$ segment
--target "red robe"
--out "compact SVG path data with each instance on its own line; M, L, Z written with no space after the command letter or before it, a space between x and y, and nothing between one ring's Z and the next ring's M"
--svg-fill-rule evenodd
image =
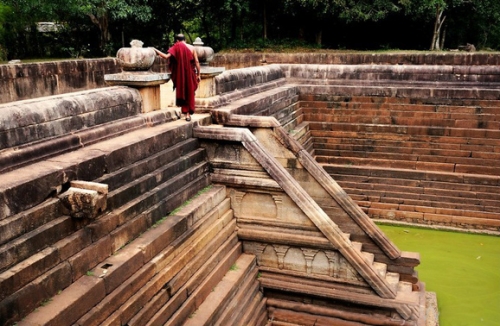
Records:
M194 58L192 52L184 42L176 42L168 51L172 56L169 61L169 65L171 72L171 77L176 93L176 105L182 107L182 113L194 113L195 107L195 91L198 85L195 69Z

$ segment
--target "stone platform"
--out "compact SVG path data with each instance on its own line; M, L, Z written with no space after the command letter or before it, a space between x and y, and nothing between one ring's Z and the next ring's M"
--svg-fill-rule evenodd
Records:
M130 91L131 113L116 121L103 107L95 111L107 117L94 133L85 125L67 132L56 118L47 120L53 134L40 134L25 142L3 148L0 155L6 161L10 153L56 143L61 152L52 151L43 160L21 155L17 164L0 172L0 320L6 325L201 324L229 324L236 319L247 325L312 324L319 320L329 324L352 323L424 326L437 324L437 316L423 282L414 270L420 261L419 254L401 251L378 229L371 218L381 217L475 228L496 228L499 183L494 164L479 166L481 160L495 159L498 134L497 120L498 80L495 67L426 67L418 69L406 66L348 67L341 65L302 66L283 64L226 71L215 77L216 95L196 100L200 110L189 123L175 117L175 107L144 113L140 101L135 101L138 90ZM89 181L108 186L106 208L90 219L73 218L62 207L61 198L75 181ZM124 91L120 85L95 91L98 104ZM50 116L51 105L40 106L19 121L35 121L41 111ZM64 142L71 133L87 132L81 147ZM487 143L493 156L483 154L475 142ZM1 135L22 135L16 128L0 130ZM57 109L74 120L79 114ZM137 129L127 130L127 122L133 121ZM459 170L477 164L476 170ZM361 87L356 86L356 78L362 78ZM70 100L81 94L68 94Z

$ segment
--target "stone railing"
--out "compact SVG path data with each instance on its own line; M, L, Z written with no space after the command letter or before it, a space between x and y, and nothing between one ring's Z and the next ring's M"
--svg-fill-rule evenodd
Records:
M103 58L101 59L89 59L57 61L34 63L4 64L0 66L0 103L5 103L73 92L105 87L104 75L122 72L116 58ZM166 60L161 61L157 58L152 70L162 72L166 72Z
M280 63L297 64L344 64L348 65L365 64L385 64L396 65L400 64L411 65L500 65L500 54L496 53L439 52L437 53L242 53L217 53L209 65L213 66L223 66L227 69L232 69Z

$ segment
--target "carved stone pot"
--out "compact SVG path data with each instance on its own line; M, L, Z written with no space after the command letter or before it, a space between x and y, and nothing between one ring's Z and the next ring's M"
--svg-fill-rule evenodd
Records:
M156 55L155 51L151 48L143 48L143 42L138 40L134 40L130 42L131 48L124 47L119 49L116 55L119 63L124 71L146 71L150 69L154 62Z
M208 66L210 61L213 59L214 55L214 51L213 49L209 47L203 46L204 44L201 39L201 38L197 37L193 43L197 55L199 60L200 64L204 66L206 65Z

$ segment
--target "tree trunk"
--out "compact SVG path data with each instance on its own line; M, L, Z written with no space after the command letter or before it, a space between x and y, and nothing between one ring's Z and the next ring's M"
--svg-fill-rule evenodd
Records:
M267 8L266 3L264 0L263 9L263 39L266 40L267 40Z
M316 45L321 46L322 44L322 31L320 28L320 30L316 32L315 37L315 39Z
M443 17L444 9L444 7L436 6L436 17L434 27L434 31L431 45L430 50L440 50L442 42L440 40L441 33L441 29L446 18L446 16Z
M105 12L102 16L96 17L95 15L91 14L88 15L93 23L99 28L100 32L100 48L103 53L105 52L106 48L106 46L109 42L111 38L111 35L109 31L109 21L107 12ZM104 53L107 54L109 53Z
M444 45L446 34L446 28L445 28L442 33L440 44L441 51L442 50L444 49Z

